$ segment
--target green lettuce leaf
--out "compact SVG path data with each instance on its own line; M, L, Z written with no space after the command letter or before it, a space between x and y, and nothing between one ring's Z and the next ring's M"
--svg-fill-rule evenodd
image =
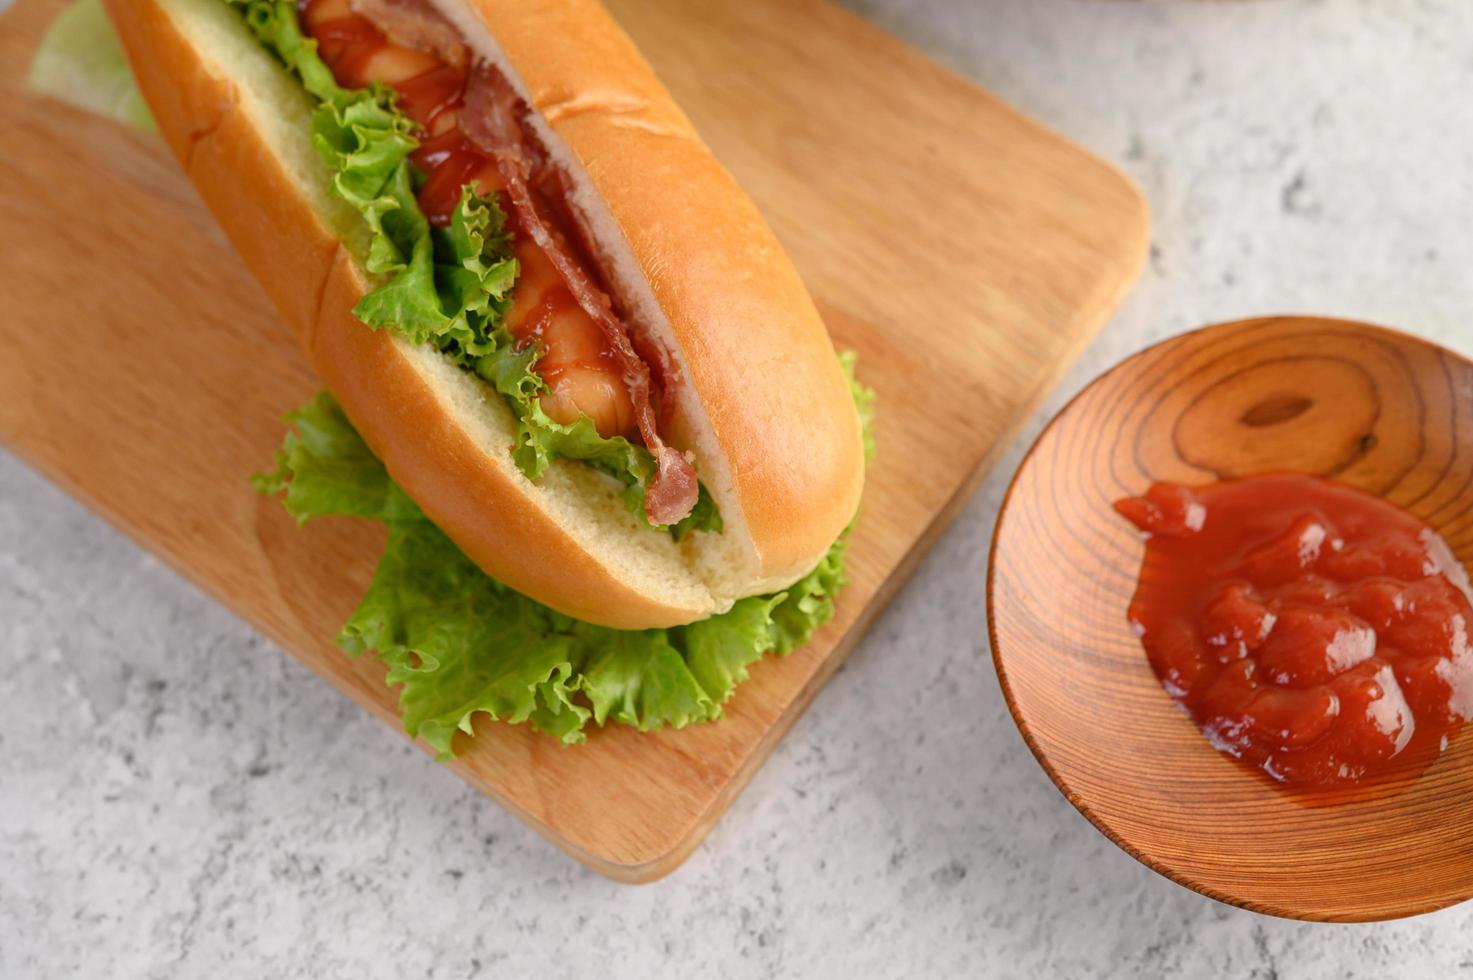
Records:
M263 495L285 494L284 505L301 522L323 515L354 516L392 522L420 519L419 509L392 483L385 468L352 427L338 403L325 393L319 393L305 406L287 417L293 426L285 436L274 473L255 476L252 483Z
M855 371L857 362L857 353L852 350L845 350L838 353L839 361L849 383L850 391L860 419L864 450L866 460L872 459L875 452L875 440L873 431L875 392L858 382Z
M513 591L480 571L391 480L330 395L322 393L286 418L291 427L278 454L275 472L255 478L260 492L283 495L283 504L300 521L327 515L364 517L385 522L390 535L368 590L340 632L338 642L351 655L372 651L388 666L387 683L400 687L400 708L406 730L434 747L441 759L451 756L456 731L470 733L477 713L508 723L527 723L569 745L585 740L588 725L627 724L645 731L717 719L736 686L747 678L749 665L768 652L788 653L834 616L834 596L843 583L843 536L811 573L780 594L740 599L727 613L674 629L619 631L574 620Z
M359 211L371 231L365 268L386 281L356 304L354 314L369 327L393 329L416 344L431 344L492 384L506 398L519 422L514 459L528 479L537 479L556 458L580 459L625 484L624 502L642 520L646 486L657 470L649 451L623 438L603 438L585 415L569 426L555 422L541 409L540 398L548 386L533 368L541 351L533 345L519 350L502 323L519 272L504 214L495 198L479 197L466 185L447 228L432 228L417 204L409 155L416 147L413 122L395 108L393 91L381 85L351 91L338 86L311 39L303 35L292 0L228 0L243 8L249 27L321 103L313 118L312 144L333 176L333 191ZM694 530L720 532L723 524L712 499L702 486L694 511L670 529L677 539Z
M154 121L132 75L123 52L99 0L78 0L66 8L53 20L34 55L26 76L26 85L33 90L94 113L146 130L155 130Z
M241 8L252 32L300 81L319 104L312 117L311 143L332 177L332 191L360 212L370 232L364 268L386 281L357 304L354 313L371 328L392 327L417 344L435 341L442 347L471 333L464 310L445 311L437 288L434 236L415 198L409 154L420 145L413 135L415 124L395 107L395 92L380 83L351 91L338 85L330 69L317 53L317 43L303 34L293 0L227 0Z

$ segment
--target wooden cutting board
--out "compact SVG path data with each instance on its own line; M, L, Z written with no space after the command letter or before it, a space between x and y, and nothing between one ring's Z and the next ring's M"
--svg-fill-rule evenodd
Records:
M1148 220L1140 195L1120 174L853 15L823 0L619 0L612 6L723 160L763 208L809 283L839 346L858 349L861 377L879 392L878 444L837 618L806 649L758 664L719 723L648 735L611 727L572 749L519 727L484 723L451 768L585 864L622 881L648 881L674 869L711 828L968 496L984 466L1124 295L1144 259ZM25 64L57 2L24 0L0 19L0 132L5 133L0 199L0 438L33 465L388 723L398 726L394 696L372 658L349 659L331 640L369 581L383 532L368 522L324 519L300 531L277 503L256 496L246 478L269 463L284 431L279 418L317 388L303 358L158 140L18 91Z

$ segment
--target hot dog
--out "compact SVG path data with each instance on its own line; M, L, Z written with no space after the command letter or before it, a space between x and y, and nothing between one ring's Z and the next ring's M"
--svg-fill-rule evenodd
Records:
M160 128L242 256L290 323L323 381L397 484L488 574L551 608L588 623L631 629L686 624L729 609L739 598L778 591L813 569L856 512L863 480L861 434L849 387L818 314L776 238L606 11L591 0L190 0L106 0Z

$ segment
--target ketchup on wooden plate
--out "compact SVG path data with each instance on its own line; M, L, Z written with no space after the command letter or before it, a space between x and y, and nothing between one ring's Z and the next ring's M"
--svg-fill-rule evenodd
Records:
M1473 713L1473 607L1467 574L1438 533L1417 518L1378 497L1319 477L1276 473L1195 488L1158 483L1143 497L1120 500L1115 508L1147 535L1145 560L1128 617L1163 685L1216 747L1287 785L1303 787L1347 786L1394 772L1420 772L1446 747L1449 738Z

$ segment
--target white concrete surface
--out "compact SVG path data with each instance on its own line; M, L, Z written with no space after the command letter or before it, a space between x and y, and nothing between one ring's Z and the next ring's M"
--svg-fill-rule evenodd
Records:
M1473 905L1390 925L1320 926L1273 920L1219 905L1159 878L1105 841L1057 793L1022 744L1003 706L981 628L985 551L1003 486L1047 413L1036 417L891 609L688 865L661 884L629 889L582 870L372 719L9 455L0 464L0 977L366 977L1192 977L1281 978L1473 976ZM1051 400L1053 407L1118 358L1160 337L1207 322L1282 310L1343 314L1401 325L1473 354L1473 5L1458 1L1306 0L1157 4L1068 0L853 0L867 14L1128 171L1142 185L1155 213L1155 249L1141 284Z

